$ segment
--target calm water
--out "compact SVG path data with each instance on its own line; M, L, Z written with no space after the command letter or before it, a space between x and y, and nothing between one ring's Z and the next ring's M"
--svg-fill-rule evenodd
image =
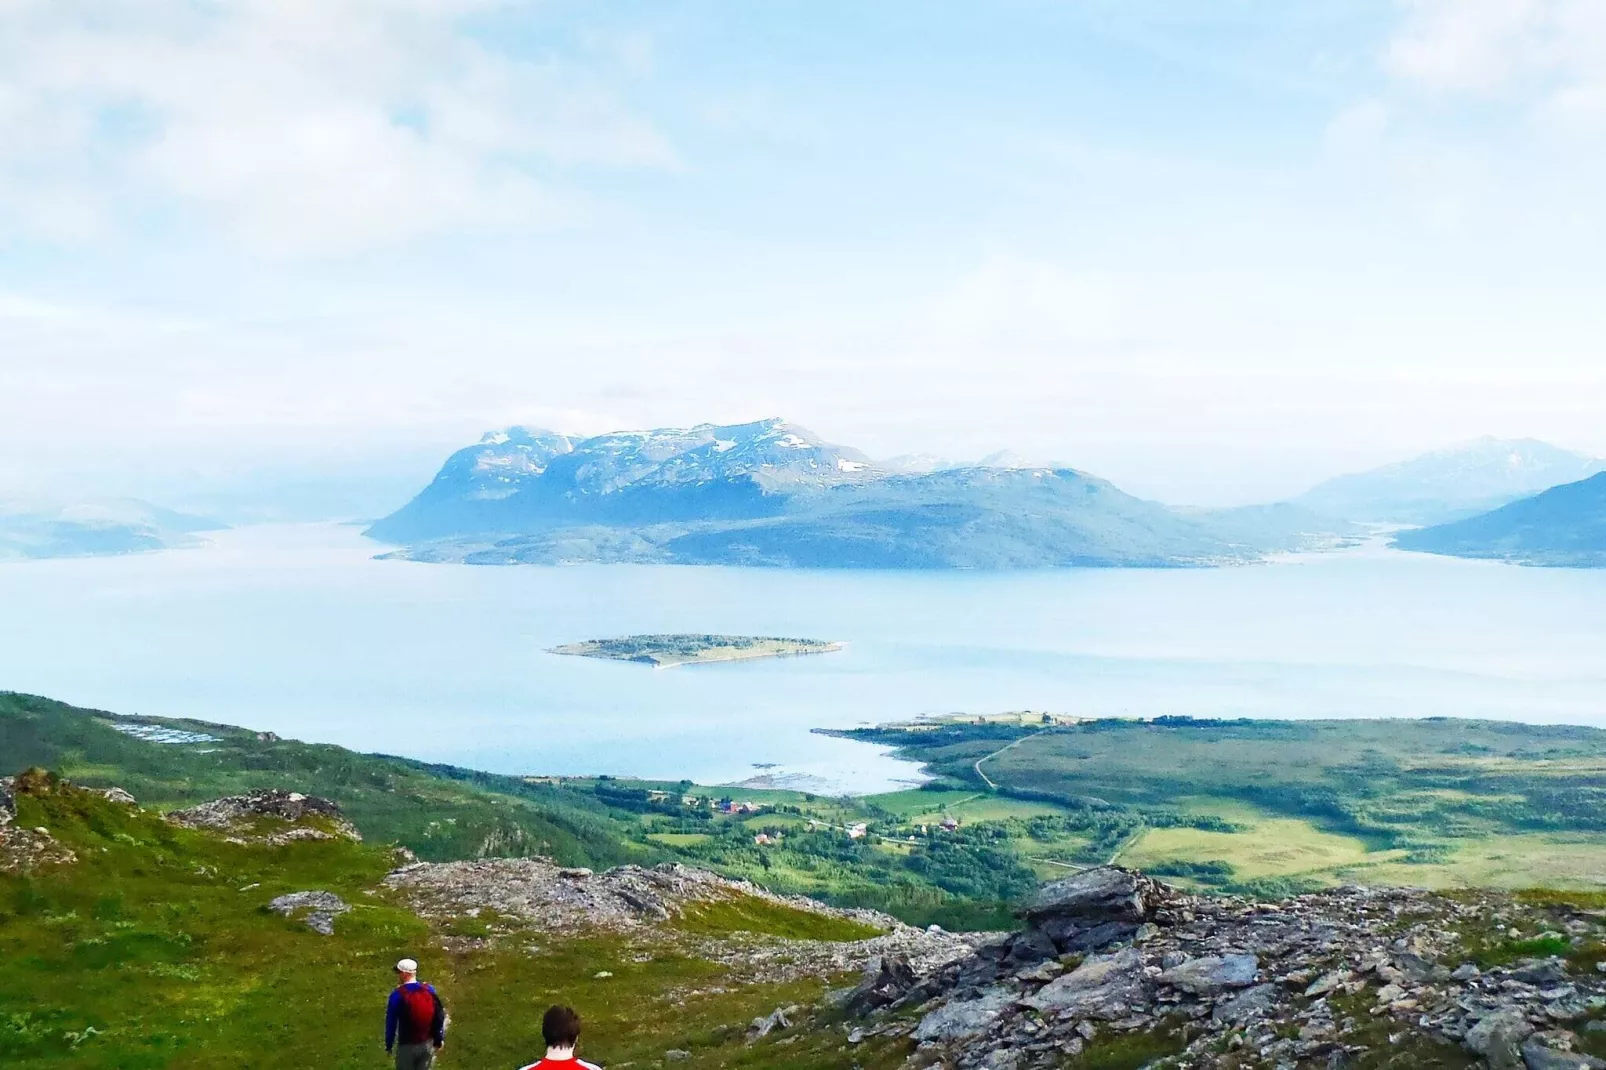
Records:
M628 566L484 568L371 561L375 547L346 526L263 527L221 534L207 548L133 557L0 565L0 686L114 710L232 722L302 738L514 772L611 773L734 782L763 772L819 775L839 789L881 790L911 771L872 748L814 735L807 730L946 711L1045 710L1083 714L1473 716L1606 725L1606 571L1536 570L1370 550L1297 558L1258 567L1192 571L1080 570L1004 574L819 572ZM847 640L846 652L818 657L667 670L546 654L546 647L591 637L669 631L775 634Z

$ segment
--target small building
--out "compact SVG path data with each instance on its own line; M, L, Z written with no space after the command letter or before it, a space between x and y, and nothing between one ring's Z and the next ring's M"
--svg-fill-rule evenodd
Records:
M850 838L855 839L864 838L867 834L867 825L863 823L859 823L848 827L847 831Z
M945 817L941 823L941 828L946 831L955 831L959 827L959 823L955 818L949 817Z

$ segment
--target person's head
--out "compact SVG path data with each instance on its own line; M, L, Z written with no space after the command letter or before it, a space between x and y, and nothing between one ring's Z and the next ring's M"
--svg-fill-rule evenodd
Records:
M410 958L404 958L398 961L394 969L398 979L398 984L404 984L416 981L419 966L416 961Z
M545 1012L542 1024L542 1035L548 1047L554 1049L572 1049L576 1046L581 1030L581 1018L572 1008L564 1006L553 1006Z

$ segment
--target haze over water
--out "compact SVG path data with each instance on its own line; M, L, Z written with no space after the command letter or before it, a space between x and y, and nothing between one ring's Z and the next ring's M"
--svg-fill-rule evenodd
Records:
M943 712L1030 709L1082 715L1463 716L1606 726L1606 571L1537 570L1367 549L1219 570L1063 570L1048 572L829 572L653 566L481 567L372 561L380 548L347 526L256 527L218 534L206 548L135 556L0 565L0 686L120 712L192 717L274 731L287 736L514 773L612 773L730 783L764 772L821 777L830 790L884 791L913 771L867 747L808 731ZM674 631L764 634L847 641L842 654L670 670L546 654L557 643L624 634Z

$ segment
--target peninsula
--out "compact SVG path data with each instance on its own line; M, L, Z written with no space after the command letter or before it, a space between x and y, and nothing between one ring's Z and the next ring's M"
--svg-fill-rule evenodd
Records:
M705 634L654 634L585 641L551 648L552 653L650 664L659 667L826 653L841 650L845 644L811 639Z

